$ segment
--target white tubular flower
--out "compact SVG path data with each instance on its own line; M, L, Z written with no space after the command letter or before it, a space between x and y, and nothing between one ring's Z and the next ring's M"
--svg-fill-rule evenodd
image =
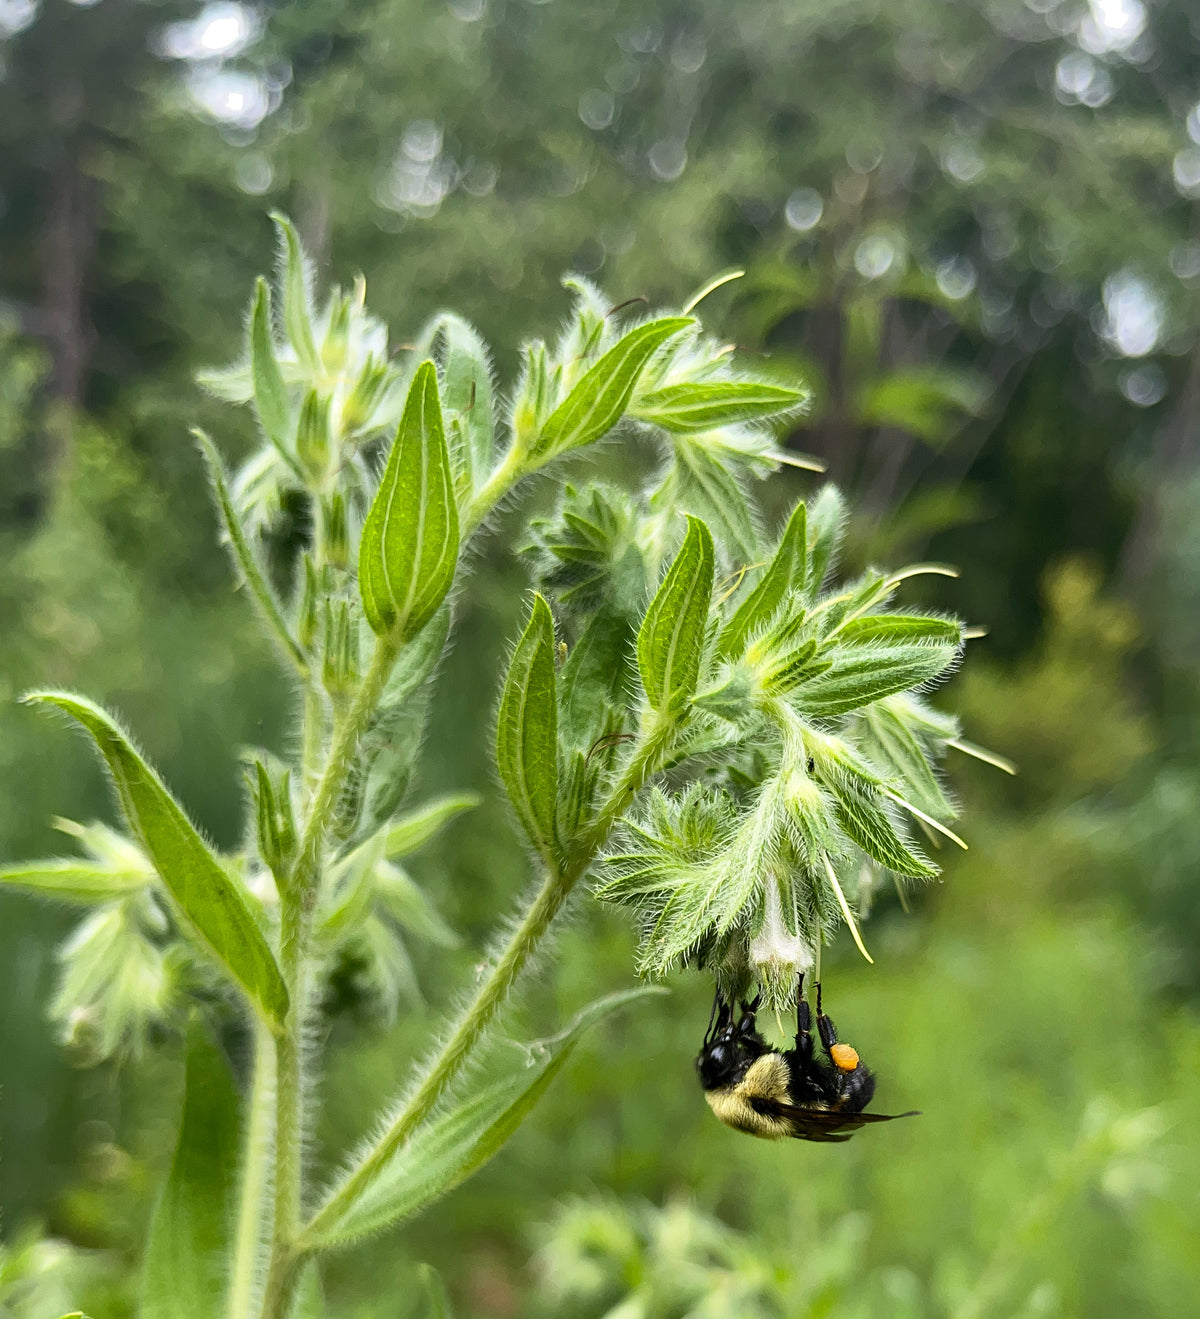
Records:
M800 973L809 971L814 965L814 955L811 947L803 938L789 930L783 916L779 884L775 876L771 874L766 880L762 924L749 949L750 966L769 1006L794 1002L796 981Z

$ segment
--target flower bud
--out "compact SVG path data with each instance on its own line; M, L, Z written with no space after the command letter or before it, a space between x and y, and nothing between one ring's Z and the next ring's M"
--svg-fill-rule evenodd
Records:
M318 514L320 525L319 552L324 563L342 569L348 568L350 563L350 551L347 507L344 492L335 491L319 503Z
M304 573L304 582L297 631L300 645L306 652L311 649L316 638L319 606L321 597L320 583L315 563L311 555L305 554L303 559Z
M296 441L297 455L302 468L314 485L321 486L328 474L332 449L329 424L330 416L329 400L311 389L306 393L300 412Z

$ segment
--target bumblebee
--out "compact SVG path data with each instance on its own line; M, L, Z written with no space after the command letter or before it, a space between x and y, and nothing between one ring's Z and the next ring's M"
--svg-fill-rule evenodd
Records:
M839 1043L833 1021L822 1011L820 983L816 984L818 1052L812 1031L812 1016L801 975L798 991L796 1047L783 1053L771 1047L757 1031L755 1014L762 996L741 1004L741 1015L735 1022L733 1004L716 995L709 1025L696 1065L708 1104L718 1119L734 1129L765 1139L793 1138L821 1142L843 1142L862 1126L917 1114L884 1115L863 1113L875 1093L875 1077L851 1045Z

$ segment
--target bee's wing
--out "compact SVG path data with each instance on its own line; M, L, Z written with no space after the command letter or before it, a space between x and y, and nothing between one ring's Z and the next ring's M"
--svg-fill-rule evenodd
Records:
M760 1097L752 1101L755 1108L765 1115L773 1116L785 1122L793 1129L791 1133L795 1138L820 1142L847 1141L853 1133L867 1124L894 1120L901 1118L921 1115L916 1110L894 1115L871 1113L844 1113L800 1107Z

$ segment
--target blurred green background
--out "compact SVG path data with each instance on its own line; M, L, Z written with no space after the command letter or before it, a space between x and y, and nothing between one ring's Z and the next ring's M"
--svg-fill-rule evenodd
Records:
M270 207L288 211L331 279L367 275L369 304L400 341L442 305L476 321L510 379L518 341L564 315L563 273L587 273L613 297L678 301L717 270L747 269L707 304L714 328L809 380L816 403L787 442L823 458L854 504L853 559L938 558L962 569L921 597L989 628L939 701L963 715L970 737L1019 762L1015 780L970 763L952 767L971 847L907 913L886 905L866 928L876 967L838 946L824 974L840 1027L881 1073L878 1107L925 1114L829 1150L755 1143L713 1123L691 1071L711 992L691 978L596 1035L496 1162L410 1227L333 1262L326 1281L332 1316L417 1315L416 1263L439 1270L459 1315L698 1315L1188 1316L1200 1291L1200 521L1200 12L1186 0L364 0L247 4L185 0L0 0L0 854L6 861L56 850L51 817L111 818L104 781L82 744L14 703L27 685L73 686L117 707L200 822L227 846L242 830L237 747L285 738L290 696L223 562L188 426L201 423L235 456L250 443L250 418L201 395L193 373L235 357L252 277L273 263ZM74 1270L70 1300L104 1319L131 1314L139 1235L170 1148L180 1083L177 1043L125 1069L73 1067L44 1016L69 915L5 893L0 908L0 1227L20 1267ZM502 521L483 549L444 673L418 792L476 787L486 796L413 866L466 942L418 959L431 1012L465 983L491 924L526 882L526 861L494 787L487 751L497 667L525 579L511 525ZM331 1163L369 1124L427 1026L419 1013L385 1031L344 1017L335 1024L319 1161ZM525 997L526 1028L549 1033L582 1001L631 981L632 940L620 917L586 901ZM814 479L785 471L763 490L773 513L816 487ZM65 1263L30 1245L38 1229L78 1248Z

